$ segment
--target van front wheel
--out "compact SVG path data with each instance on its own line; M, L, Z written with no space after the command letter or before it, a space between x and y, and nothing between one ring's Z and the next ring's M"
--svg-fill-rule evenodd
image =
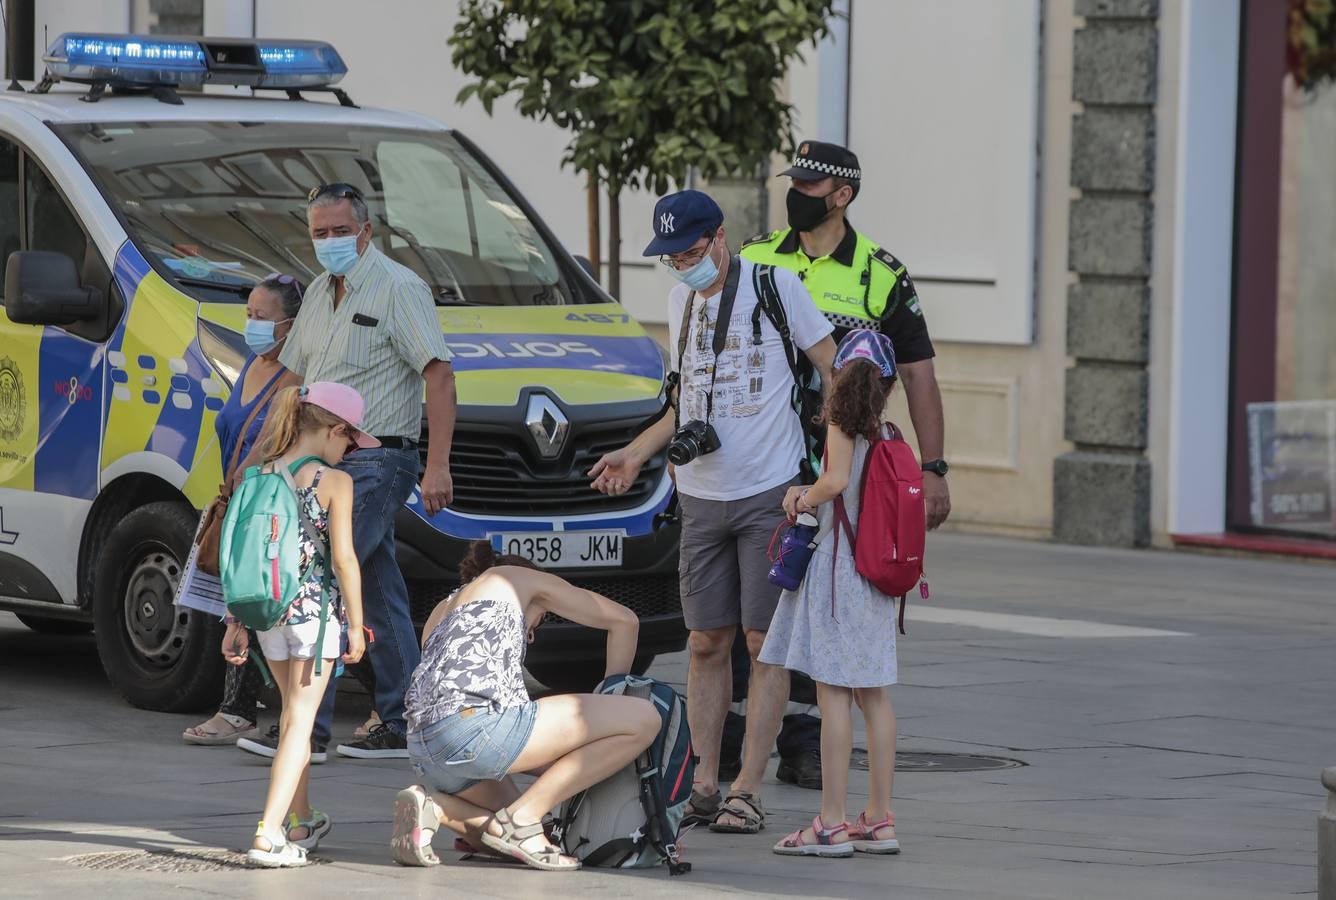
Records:
M192 711L219 702L224 668L219 653L222 635L221 625L210 615L175 607L174 600L197 522L197 514L186 504L159 501L134 510L117 524L99 553L93 598L96 644L107 676L131 704L141 708L170 712Z

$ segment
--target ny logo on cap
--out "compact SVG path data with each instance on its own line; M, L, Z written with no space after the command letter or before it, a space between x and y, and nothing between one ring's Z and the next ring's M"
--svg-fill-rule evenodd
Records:
M662 232L668 234L674 233L675 229L674 222L674 214L670 213L665 213L660 215L660 227Z

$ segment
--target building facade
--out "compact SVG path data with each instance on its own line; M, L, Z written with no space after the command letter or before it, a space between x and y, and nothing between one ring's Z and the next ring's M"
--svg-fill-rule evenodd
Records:
M1336 259L1336 87L1302 84L1287 48L1287 4L1270 0L845 0L831 34L794 66L783 89L797 110L798 137L844 142L859 154L866 176L850 220L909 265L933 334L946 413L955 527L1111 545L1290 541L1292 546L1323 554L1336 534L1336 303L1330 295ZM350 66L343 86L361 103L419 111L462 129L505 169L573 252L585 252L585 181L558 164L567 136L554 127L522 118L502 101L489 118L477 103L454 104L465 78L451 68L446 41L455 18L449 4L402 0L383 18L351 0L323 0L318 18L307 3L275 0L35 0L35 47L62 31L183 30L196 20L205 33L317 38L333 42ZM636 254L650 236L651 195L628 193L622 200L622 301L642 322L663 325L669 277ZM785 180L766 177L705 185L723 198L734 244L752 232L783 224Z

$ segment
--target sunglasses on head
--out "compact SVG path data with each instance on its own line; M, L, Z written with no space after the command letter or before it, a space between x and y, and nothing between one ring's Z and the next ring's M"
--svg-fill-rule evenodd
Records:
M277 273L271 273L262 279L262 284L277 284L286 286L290 285L294 287L299 297L304 296L304 285L297 279L293 276L287 274Z
M317 199L324 196L332 196L342 199L364 199L362 193L355 187L347 183L337 182L319 185L308 192L308 203L313 202Z

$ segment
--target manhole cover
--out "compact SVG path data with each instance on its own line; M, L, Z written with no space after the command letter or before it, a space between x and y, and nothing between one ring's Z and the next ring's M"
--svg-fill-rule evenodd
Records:
M1008 758L973 754L921 751L899 751L896 756L896 772L967 772L1009 768L1026 766L1023 761ZM861 748L854 748L851 760L851 769L868 770L869 762L867 751Z
M104 852L77 856L66 861L80 868L99 870L138 871L182 873L195 872L208 872L257 868L248 861L244 852L218 849L154 849ZM309 863L320 864L327 861L311 855Z

